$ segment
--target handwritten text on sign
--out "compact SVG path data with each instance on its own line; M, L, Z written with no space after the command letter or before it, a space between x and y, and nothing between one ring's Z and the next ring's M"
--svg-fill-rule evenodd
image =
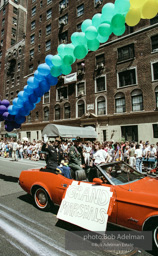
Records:
M110 188L102 186L93 186L89 184L85 183L80 183L80 185L77 184L73 185L73 184L69 186L66 192L65 198L63 199L57 215L57 218L61 219L79 226L92 231L105 231L106 229L108 218L108 214L107 214L111 196L112 196L112 192L110 192Z

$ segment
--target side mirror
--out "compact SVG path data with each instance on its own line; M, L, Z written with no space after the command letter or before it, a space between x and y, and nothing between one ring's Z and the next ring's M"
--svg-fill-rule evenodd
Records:
M103 184L103 181L99 178L94 178L93 181L96 185L100 185Z

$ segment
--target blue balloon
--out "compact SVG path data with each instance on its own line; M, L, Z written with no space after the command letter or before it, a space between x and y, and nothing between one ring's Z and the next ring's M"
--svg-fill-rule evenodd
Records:
M45 63L41 64L38 66L38 71L40 75L47 76L50 72L50 67Z
M44 80L40 82L39 86L39 90L41 90L45 93L49 91L50 89L50 84L47 83L47 80Z
M24 105L24 107L26 111L30 111L33 110L34 106L34 104L28 101L29 102L25 102Z
M38 99L37 95L34 93L32 93L29 97L29 101L32 103L36 103Z
M10 105L8 108L8 110L9 114L14 115L16 115L18 111L17 110L15 107L16 106Z
M39 73L37 69L34 73L34 78L35 78L40 81L42 81L44 78L44 76Z
M38 99L35 104L37 104L41 101L41 97L38 97Z
M51 85L49 86L55 86L58 82L58 78L56 77L54 77L50 74L46 76L46 78L47 82Z
M54 56L50 54L46 56L45 61L47 65L51 68L53 65L52 61L53 57Z
M19 124L14 121L13 124L12 124L15 129L21 128L21 124Z
M27 81L27 83L28 87L33 88L39 87L38 86L38 84L34 77L29 77Z
M15 118L15 122L18 124L21 124L25 122L26 121L26 117L21 115L17 115Z

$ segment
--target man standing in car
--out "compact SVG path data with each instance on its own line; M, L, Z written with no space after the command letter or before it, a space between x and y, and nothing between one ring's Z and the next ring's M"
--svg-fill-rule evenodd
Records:
M46 169L42 169L43 171L47 171L55 173L63 173L64 176L68 178L71 178L70 169L68 166L60 166L60 164L63 159L63 151L60 147L60 138L56 138L54 143L50 142L48 142L48 138L45 134L44 136L44 142L41 150L47 152L46 163Z

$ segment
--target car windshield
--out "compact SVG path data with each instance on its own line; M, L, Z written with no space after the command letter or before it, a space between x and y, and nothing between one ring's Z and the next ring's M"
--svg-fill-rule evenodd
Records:
M144 178L143 174L140 173L135 170L129 166L124 163L120 162L116 163L114 163L110 165L104 165L100 166L102 170L105 175L109 180L112 183L116 185L122 185L126 183L128 183Z

